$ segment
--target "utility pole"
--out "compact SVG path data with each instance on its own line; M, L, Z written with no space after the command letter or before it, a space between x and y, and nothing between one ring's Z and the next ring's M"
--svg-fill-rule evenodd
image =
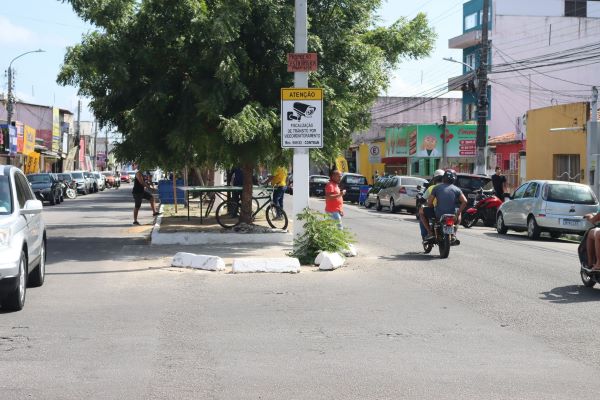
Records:
M489 45L488 41L489 19L489 0L483 0L482 36L481 45L481 55L479 68L477 73L479 85L478 116L477 125L476 148L476 157L475 174L487 174L487 111L488 107L487 92L487 77Z
M600 130L598 118L598 88L595 86L592 87L592 95L590 111L590 118L587 124L587 163L589 184L596 195L600 195L600 139L599 141Z
M75 131L75 145L77 149L75 155L74 163L74 167L75 171L80 169L79 160L79 154L81 150L80 147L80 124L81 106L81 102L79 99L78 104L78 106L77 123Z
M12 118L14 110L14 106L13 85L13 81L12 69L10 64L7 71L8 79L8 85L7 104L6 108L7 110L7 126L11 126L12 122Z
M94 137L94 151L93 149L94 155L94 161L93 165L94 167L94 171L98 170L97 169L97 144L98 130L97 121L94 121L95 128Z
M309 196L309 189L308 185L309 175L309 148L295 148L293 158L293 174L294 180L293 203L293 213L294 225L293 230L294 238L300 237L302 230L302 224L296 220L296 216L304 210L308 206ZM307 53L307 0L295 0L295 53ZM294 88L308 88L308 72L294 72Z
M443 169L447 168L447 141L446 134L447 120L447 116L443 116L442 119L442 131L443 135L442 148L442 154L441 165L437 168L441 168Z
M105 126L105 157L104 166L104 170L108 170L108 128L107 130ZM119 178L120 180L120 177Z

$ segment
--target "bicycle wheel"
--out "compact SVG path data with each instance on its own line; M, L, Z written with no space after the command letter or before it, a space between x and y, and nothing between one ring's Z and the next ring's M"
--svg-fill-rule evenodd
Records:
M227 228L232 228L239 224L240 220L240 214L241 208L239 204L235 202L231 201L221 203L217 208L216 213L216 217L217 221L222 227Z
M288 225L288 218L284 210L281 208L272 204L267 207L266 212L266 218L268 223L272 228L285 230Z

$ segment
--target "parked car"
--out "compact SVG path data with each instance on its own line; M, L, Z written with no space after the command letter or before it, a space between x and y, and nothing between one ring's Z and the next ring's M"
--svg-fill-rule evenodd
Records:
M424 186L428 181L425 179L419 177L405 176L392 176L387 182L385 186L379 192L377 198L377 210L380 211L383 207L387 207L392 213L402 208L409 210L415 210L416 198L418 187Z
M346 190L346 194L343 196L344 201L348 201L357 203L359 199L360 193L360 186L368 185L367 178L362 175L354 173L344 173L339 184L340 190Z
M467 199L468 204L467 207L472 207L477 194L474 192L483 188L484 191L493 191L493 186L491 180L491 178L485 175L481 175L461 173L457 173L457 177L455 185L460 188Z
M21 310L25 304L26 290L27 286L40 286L44 283L46 254L46 234L44 222L42 215L42 202L36 199L27 179L19 168L12 166L0 166L0 303L3 309Z
M30 183L35 196L39 200L43 202L46 201L53 205L61 203L62 193L62 186L59 180L55 176L54 174L48 173L38 173L36 174L31 174L27 175L27 179Z
M370 208L377 203L377 196L380 190L386 185L390 178L386 176L376 177L374 184L370 189L368 193L367 198L365 201L365 207Z
M99 191L104 191L106 188L106 183L105 176L99 172L97 171L91 173L95 178L97 183L97 187Z
M329 177L322 175L310 175L309 178L309 196L325 196L325 186L329 181Z
M131 183L131 179L132 180L130 176L127 171L122 171L120 174L120 178L121 182L127 183Z
M597 212L599 207L598 200L589 186L577 183L561 181L541 180L534 180L522 184L509 199L502 204L497 213L496 226L498 233L506 234L509 229L517 231L527 231L527 236L533 240L537 240L542 232L549 232L552 238L557 238L564 233L582 234L591 227L590 223L582 217L587 214Z
M91 185L91 181L84 176L84 171L72 171L70 173L73 178L73 179L77 181L77 192L85 195L88 194L92 192L93 188Z
M83 172L85 179L88 180L89 184L91 188L91 192L94 193L98 192L98 181L97 181L95 176L90 172L86 171Z
M119 175L113 172L109 171L105 171L101 173L105 178L107 188L116 188L120 187L121 180Z

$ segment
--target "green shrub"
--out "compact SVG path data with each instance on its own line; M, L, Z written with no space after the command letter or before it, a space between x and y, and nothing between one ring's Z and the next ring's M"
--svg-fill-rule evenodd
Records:
M290 255L299 259L302 265L313 264L315 258L320 251L337 252L342 253L349 248L349 244L354 242L354 237L348 230L344 229L340 230L336 222L328 215L306 208L303 212L297 215L297 221L303 221L304 233L294 242L294 250Z

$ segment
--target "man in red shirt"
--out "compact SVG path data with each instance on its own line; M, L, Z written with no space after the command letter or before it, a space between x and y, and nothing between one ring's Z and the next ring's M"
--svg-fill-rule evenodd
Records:
M341 172L336 169L330 170L330 181L325 187L325 212L331 216L331 218L337 221L339 229L342 229L343 203L343 197L346 191L345 190L341 191L338 185L341 179Z

